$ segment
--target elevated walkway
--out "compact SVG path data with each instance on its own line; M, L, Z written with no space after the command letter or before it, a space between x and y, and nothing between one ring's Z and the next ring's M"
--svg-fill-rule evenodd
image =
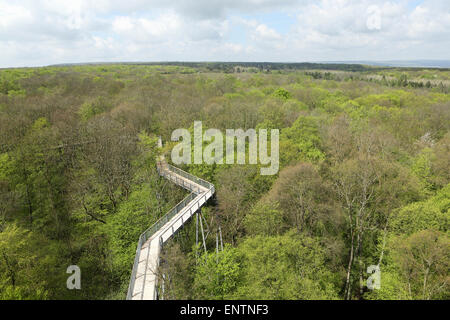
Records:
M157 165L159 174L167 179L191 192L188 196L179 203L140 236L137 249L127 296L127 300L154 300L158 299L157 288L159 257L162 245L172 237L213 195L215 191L214 186L210 183L192 175L163 161L159 161Z

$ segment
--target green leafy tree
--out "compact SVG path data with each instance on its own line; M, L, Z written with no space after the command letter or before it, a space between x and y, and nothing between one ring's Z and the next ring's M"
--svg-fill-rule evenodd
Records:
M304 117L300 116L289 129L287 128L281 131L280 142L280 160L282 165L292 164L299 161L305 161L318 162L324 160L325 155L322 151L322 142L319 134L317 120L311 117Z
M242 283L234 296L239 299L338 299L338 291L336 287L336 280L325 265L325 252L316 240L303 236L288 233L282 236L266 237L259 236L245 240L238 248L241 257L243 277Z
M209 253L207 252L202 254L198 259L197 265L195 268L194 291L195 290L197 299L220 299L218 300L231 298L236 290L239 286L241 273L239 255L236 249L226 245L223 251Z

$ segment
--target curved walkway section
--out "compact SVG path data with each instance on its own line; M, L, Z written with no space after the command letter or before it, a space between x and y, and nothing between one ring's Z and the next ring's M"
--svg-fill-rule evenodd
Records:
M159 174L167 179L191 192L188 196L179 203L140 236L137 249L127 296L127 300L154 300L158 298L157 291L157 271L159 263L159 256L162 245L176 233L192 216L198 210L212 197L215 191L214 186L210 183L192 175L180 169L161 161L157 165Z

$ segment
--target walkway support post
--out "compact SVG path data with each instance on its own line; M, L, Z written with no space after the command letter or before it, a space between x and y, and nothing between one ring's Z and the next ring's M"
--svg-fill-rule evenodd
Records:
M202 235L203 244L205 252L206 253L207 251L205 239L203 224L202 219L203 215L202 217L201 209L200 212L200 223Z

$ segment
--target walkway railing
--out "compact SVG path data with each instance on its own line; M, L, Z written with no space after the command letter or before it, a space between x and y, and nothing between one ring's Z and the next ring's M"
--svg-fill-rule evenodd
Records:
M215 191L214 185L204 180L193 175L165 162L158 162L157 167L160 175L166 177L166 176L174 173L180 177L185 178L189 180L184 186L187 189L193 191L191 192L200 193L201 191L197 186L196 188L195 184L199 185L209 190ZM177 181L180 181L180 186L183 186L183 182L182 179L177 178Z

